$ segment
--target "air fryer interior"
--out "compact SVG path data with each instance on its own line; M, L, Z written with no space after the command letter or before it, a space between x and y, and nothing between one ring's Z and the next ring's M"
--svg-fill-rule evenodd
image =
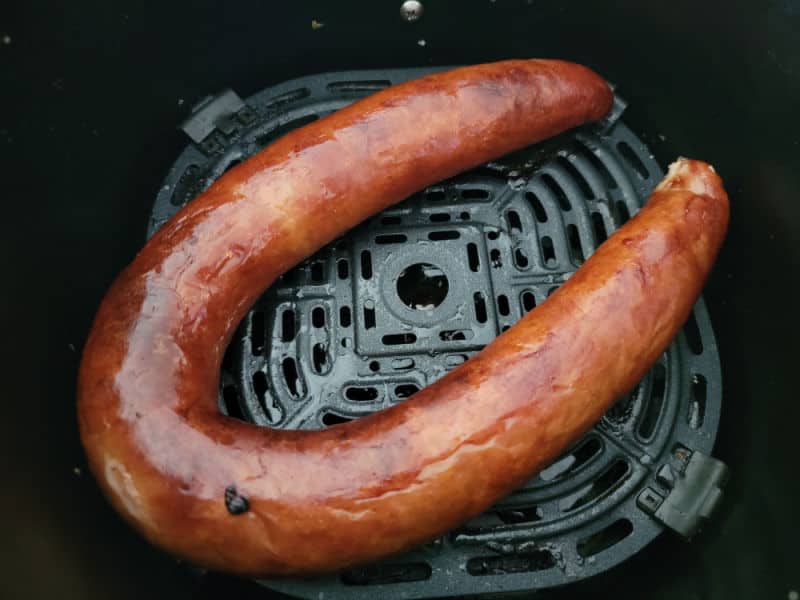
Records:
M166 173L188 142L178 126L198 100L229 86L244 97L286 80L322 72L462 64L513 57L554 56L585 63L605 76L629 104L623 121L649 148L662 168L678 155L708 159L722 175L731 198L731 230L704 295L719 350L723 388L719 429L713 453L732 468L724 500L713 520L690 544L667 532L609 572L540 595L553 598L600 594L624 597L781 598L800 588L795 562L800 490L795 432L799 415L793 375L800 329L793 310L800 255L795 241L800 227L800 130L794 108L800 104L800 4L791 1L653 5L629 1L614 7L596 3L507 0L449 3L427 0L423 17L414 24L400 19L400 2L222 5L210 2L152 7L99 3L43 7L16 5L0 23L0 83L5 108L0 133L5 165L3 263L7 274L2 314L8 402L2 429L6 557L0 589L5 597L148 598L219 597L269 598L279 596L253 583L211 573L201 574L156 551L111 510L88 473L77 433L73 388L82 345L103 292L144 241L151 210Z

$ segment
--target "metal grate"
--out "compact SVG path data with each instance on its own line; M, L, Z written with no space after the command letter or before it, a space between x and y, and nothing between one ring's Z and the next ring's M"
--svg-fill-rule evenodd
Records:
M229 415L269 427L316 429L350 420L402 401L466 360L556 290L612 232L637 211L663 173L643 143L618 119L625 105L618 99L611 117L601 124L566 134L427 189L357 227L285 275L266 292L244 320L224 360L219 407ZM701 300L682 334L632 392L621 399L588 435L530 482L479 517L414 552L340 574L311 580L267 580L264 585L305 598L416 598L538 589L568 583L601 572L629 557L658 535L669 520L657 511L684 473L694 451L699 460L711 450L719 419L721 383L717 351L707 312ZM279 136L378 89L432 71L419 69L328 74L298 79L261 92L242 104L232 101L234 113L202 116L218 125L182 153L168 175L154 205L150 235L181 206L228 169Z

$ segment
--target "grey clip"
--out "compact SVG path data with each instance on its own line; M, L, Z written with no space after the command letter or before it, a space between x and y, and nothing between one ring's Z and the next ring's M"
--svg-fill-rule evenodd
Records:
M628 102L615 93L614 95L612 107L606 116L599 122L597 126L601 133L605 133L609 131L621 117L628 105ZM609 84L613 91L615 86L613 84Z
M234 135L243 127L255 119L255 114L234 91L227 89L216 95L206 97L193 107L190 116L181 124L181 128L204 153L210 154L226 146L230 139Z
M690 456L687 450L676 451L676 461L661 467L656 476L656 482L670 491L665 495L653 487L648 487L639 494L637 501L639 508L652 515L658 520L684 537L689 538L700 531L705 521L709 519L722 500L724 487L729 475L729 468L723 462L694 450Z

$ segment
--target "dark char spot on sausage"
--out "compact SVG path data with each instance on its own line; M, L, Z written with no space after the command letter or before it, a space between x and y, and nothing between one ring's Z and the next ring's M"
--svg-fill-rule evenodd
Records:
M228 512L232 515L239 515L249 510L249 503L246 497L238 493L235 485L229 485L225 491L225 501Z

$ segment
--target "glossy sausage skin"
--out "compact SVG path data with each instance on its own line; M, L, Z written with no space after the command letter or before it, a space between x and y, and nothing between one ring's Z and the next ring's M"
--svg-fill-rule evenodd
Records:
M725 228L728 207L718 178L700 163L683 163L642 212L605 244L556 294L471 360L402 404L348 424L313 432L264 429L219 415L216 404L221 356L235 328L251 304L278 275L361 220L429 184L517 148L606 114L613 98L604 81L583 67L557 61L513 61L454 70L387 89L288 135L229 172L163 226L113 284L100 307L84 351L78 386L80 432L94 474L115 508L153 543L199 565L244 574L305 574L329 571L407 549L442 533L480 511L522 483L595 422L618 395L634 384L663 350L686 317L709 269Z

